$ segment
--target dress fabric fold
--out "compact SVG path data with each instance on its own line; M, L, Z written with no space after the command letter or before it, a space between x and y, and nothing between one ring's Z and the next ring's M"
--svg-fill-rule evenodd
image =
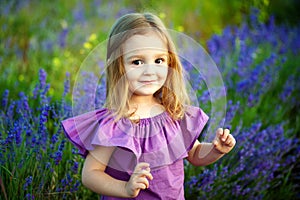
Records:
M127 156L128 160L136 159L136 162L148 162L152 168L164 166L172 163L180 159L187 157L187 153L192 147L195 141L199 136L209 118L200 108L188 106L183 118L175 121L165 112L150 118L143 118L136 124L126 118L122 118L117 121L109 110L105 108L93 111L64 120L62 123L66 135L69 139L79 150L80 154L84 157L97 146L111 146L118 147L114 154L119 159Z

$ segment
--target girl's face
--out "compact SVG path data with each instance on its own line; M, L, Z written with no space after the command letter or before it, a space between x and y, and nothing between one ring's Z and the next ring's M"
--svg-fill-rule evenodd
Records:
M162 87L166 80L168 73L168 52L166 44L155 32L153 32L143 35L134 35L127 40L123 45L123 61L125 69L126 75L129 85L129 90L135 95L144 96L148 96L152 95Z

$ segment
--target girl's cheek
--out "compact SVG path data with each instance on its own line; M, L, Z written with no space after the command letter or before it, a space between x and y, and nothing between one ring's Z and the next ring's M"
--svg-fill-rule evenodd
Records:
M161 77L166 77L168 74L168 67L167 66L165 67L161 67L157 70L157 74Z
M131 79L136 79L142 75L143 74L142 70L138 69L129 69L131 70L127 70L126 75L128 79L133 80Z

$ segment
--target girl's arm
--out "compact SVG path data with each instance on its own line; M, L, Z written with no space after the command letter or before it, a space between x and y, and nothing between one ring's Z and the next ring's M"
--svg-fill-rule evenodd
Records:
M109 196L127 198L134 197L139 194L140 189L146 189L149 185L148 179L152 179L152 175L150 173L150 169L148 163L139 163L136 167L133 174L128 182L124 181L118 180L105 173L105 170L109 160L114 150L114 147L109 147L97 146L94 150L89 153L85 160L82 172L82 181L85 186L95 192L102 195Z
M213 163L219 159L224 155L232 150L235 145L236 142L234 138L230 133L229 129L225 129L219 128L217 131L216 136L213 142L211 143L200 143L197 139L193 146L193 148L189 151L187 160L192 164L196 166L205 166L210 164Z

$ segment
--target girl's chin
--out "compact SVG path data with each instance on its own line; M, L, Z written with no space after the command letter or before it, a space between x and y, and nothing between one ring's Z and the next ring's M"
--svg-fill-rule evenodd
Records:
M153 96L154 95L156 91L159 91L157 90L148 91L146 90L140 91L140 90L138 91L134 91L133 95L142 96Z
M155 92L134 92L133 95L140 96L153 96Z
M156 86L151 86L148 85L141 87L135 90L134 90L133 94L141 96L148 96L152 95L160 89L160 88Z

